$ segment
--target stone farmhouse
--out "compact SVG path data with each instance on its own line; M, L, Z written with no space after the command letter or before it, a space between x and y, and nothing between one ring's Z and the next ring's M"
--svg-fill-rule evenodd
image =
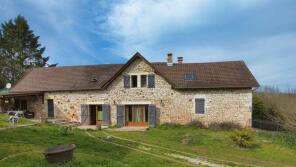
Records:
M251 127L252 111L252 89L260 86L246 65L243 61L237 61L202 63L183 63L183 58L178 56L178 62L174 63L172 54L167 54L167 62L150 62L143 57L140 53L137 53L124 64L107 64L78 66L33 68L27 71L19 82L12 88L8 94L2 95L2 100L13 99L15 109L30 111L35 113L35 118L59 118L79 122L84 125L122 126L135 126L154 127L158 124L169 123L184 124L188 124L195 121L199 121L206 125L214 123L220 123L229 122L238 124L244 127Z

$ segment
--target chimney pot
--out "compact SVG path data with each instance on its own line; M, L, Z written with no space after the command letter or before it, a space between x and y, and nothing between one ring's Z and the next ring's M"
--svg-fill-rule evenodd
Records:
M167 66L173 66L173 54L172 53L168 53L167 56Z
M183 57L179 57L177 58L178 60L178 64L183 64Z

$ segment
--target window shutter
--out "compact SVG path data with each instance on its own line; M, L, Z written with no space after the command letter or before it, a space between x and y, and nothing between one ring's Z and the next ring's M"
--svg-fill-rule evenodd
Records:
M123 127L124 126L125 114L124 115L125 110L124 107L126 106L122 105L117 105L117 126L119 127Z
M102 106L103 118L102 125L105 126L109 126L110 124L110 105L104 104Z
M148 77L148 88L155 88L155 75L153 74L149 74Z
M141 75L141 87L146 87L147 85L147 75Z
M89 105L81 105L81 121L82 125L89 125Z
M149 105L148 106L148 115L149 127L156 127L156 106L151 104Z
M195 99L195 113L204 113L205 111L205 99Z
M130 76L128 75L124 75L124 88L130 88Z

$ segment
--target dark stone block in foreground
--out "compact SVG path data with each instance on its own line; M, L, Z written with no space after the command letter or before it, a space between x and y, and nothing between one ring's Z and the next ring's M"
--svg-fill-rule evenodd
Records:
M68 144L66 145L58 145L54 147L46 149L44 152L45 158L49 163L62 163L73 159L73 153L76 146L74 145L76 144Z

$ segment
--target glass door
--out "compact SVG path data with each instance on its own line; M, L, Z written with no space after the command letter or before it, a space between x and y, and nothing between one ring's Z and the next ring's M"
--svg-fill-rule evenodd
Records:
M125 108L125 114L126 126L148 126L148 107L145 105L127 105Z
M96 117L97 115L96 124L99 125L100 124L101 125L103 120L103 116L102 105L97 105L96 108Z
M141 126L142 122L142 115L141 106L137 105L135 106L133 106L133 113L134 117L133 118L134 126Z

